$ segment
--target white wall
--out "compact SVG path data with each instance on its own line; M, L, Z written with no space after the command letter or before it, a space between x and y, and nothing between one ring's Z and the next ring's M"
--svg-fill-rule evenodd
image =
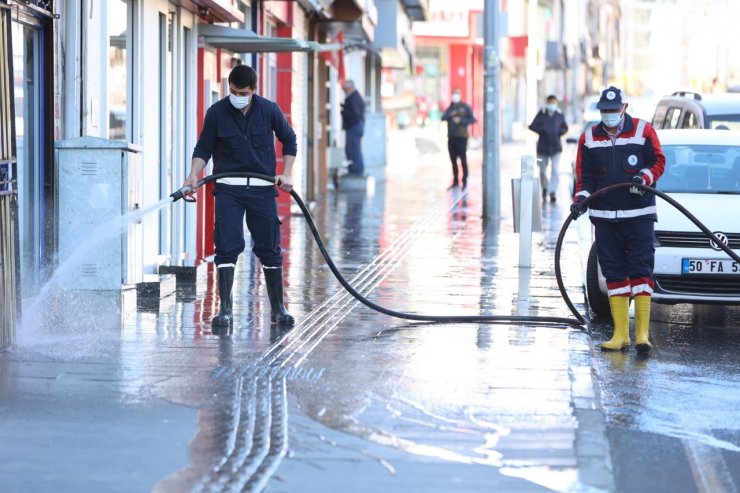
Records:
M180 186L188 171L191 153L196 139L197 35L195 15L164 0L138 0L133 2L133 35L129 29L127 56L129 60L129 110L127 118L131 126L131 141L143 148L141 191L143 208L156 203ZM68 0L59 10L62 21L58 30L59 42L58 54L62 64L59 71L63 79L58 85L62 110L60 137L69 138L85 135L104 138L108 137L107 79L108 59L107 2L91 0ZM143 236L143 274L154 274L161 262L191 265L195 254L195 208L179 204L148 215L142 220ZM173 104L170 110L172 115L172 163L162 172L160 154L160 112L160 14L167 15L170 9L175 9L173 60ZM184 80L185 52L189 52L188 81ZM185 46L183 27L190 27L189 45ZM159 184L161 173L165 179L164 185ZM160 243L166 248L160 252Z
M292 86L291 91L293 96L290 109L292 126L297 136L298 152L295 163L293 177L296 190L301 196L306 196L306 187L308 174L307 163L307 147L308 143L307 134L307 122L308 80L307 74L308 68L308 55L304 52L293 52L292 57ZM305 15L305 11L296 4L293 10L294 14L293 27L294 37L301 39L307 39Z

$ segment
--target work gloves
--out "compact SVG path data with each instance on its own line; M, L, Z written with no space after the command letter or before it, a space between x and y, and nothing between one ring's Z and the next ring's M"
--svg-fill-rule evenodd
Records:
M586 198L582 195L576 195L573 200L573 202L570 208L570 211L574 219L576 219L586 211L586 207L583 204Z
M649 180L644 173L639 173L633 177L632 181L633 185L629 189L630 193L642 196L646 191L636 185L649 185Z

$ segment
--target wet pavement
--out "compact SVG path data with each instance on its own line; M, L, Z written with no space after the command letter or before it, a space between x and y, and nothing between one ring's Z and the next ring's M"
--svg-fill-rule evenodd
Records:
M653 304L651 335L654 347L650 358L636 358L625 353L605 354L595 359L614 462L615 482L619 491L660 492L736 492L740 483L740 422L737 411L740 407L740 384L737 380L740 366L740 308L696 305L667 306ZM611 328L604 324L594 324L594 339L604 338Z
M286 290L289 309L299 323L290 331L269 324L269 306L258 262L249 252L239 259L235 289L235 328L230 336L212 335L208 321L216 309L213 268L199 268L197 282L189 289L175 289L153 305L137 304L134 294L42 300L29 306L15 349L0 355L0 477L3 491L118 491L417 492L502 491L522 492L643 491L622 479L630 443L611 451L607 436L616 442L629 433L653 432L660 439L676 437L658 426L682 413L660 415L662 406L678 398L667 385L640 386L638 369L646 364L658 374L656 382L669 382L676 376L703 389L709 377L713 408L736 409L737 386L730 379L738 365L731 346L708 358L730 362L720 373L678 371L696 361L692 344L662 342L663 330L657 335L656 357L645 364L627 352L621 364L593 350L608 328L594 324L594 342L588 330L530 324L429 324L408 322L373 312L346 293L332 276L300 215L284 217ZM445 191L451 179L444 137L436 132L411 130L390 135L387 176L373 181L367 192L342 190L328 194L312 206L312 214L336 264L353 286L375 303L397 310L428 314L570 316L558 292L553 270L553 249L569 206L566 178L557 203L543 205L543 231L534 234L532 268L518 268L519 246L511 218L510 178L518 176L523 144L506 144L502 149L501 208L504 217L496 229L481 224L480 149L470 149L471 177L469 190ZM583 313L581 240L589 229L581 220L566 235L562 259L566 288ZM735 420L727 418L717 439L739 444ZM690 435L681 437L695 456L702 451ZM663 314L685 325L688 315L669 310ZM696 407L710 421L714 414L699 402ZM737 453L725 467L737 474ZM626 460L612 467L612 457Z

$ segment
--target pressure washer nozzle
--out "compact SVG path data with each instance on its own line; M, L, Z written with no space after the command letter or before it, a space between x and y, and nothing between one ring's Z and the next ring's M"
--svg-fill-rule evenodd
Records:
M173 200L173 202L175 202L181 199L185 198L187 193L192 191L193 190L192 186L188 185L187 185L171 194L170 196Z

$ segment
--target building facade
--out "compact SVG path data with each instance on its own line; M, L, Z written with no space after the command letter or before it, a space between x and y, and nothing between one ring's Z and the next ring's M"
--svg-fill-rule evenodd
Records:
M189 171L191 156L207 107L228 94L227 76L233 66L244 63L254 66L259 74L258 93L279 103L297 133L299 150L294 169L295 189L309 202L327 191L331 150L344 145L339 110L342 98L337 67L329 59L343 56L347 72L367 100L369 114L380 113L380 74L383 50L373 46L378 20L376 0L107 0L30 1L0 0L0 47L3 57L2 152L0 159L0 189L18 205L15 211L17 274L1 292L19 291L13 298L33 296L64 259L58 248L70 228L59 226L66 194L89 205L89 216L103 213L95 208L124 196L118 215L124 217L161 201L180 187ZM123 261L136 264L122 283L144 283L157 278L162 267L196 267L212 257L213 212L207 189L202 189L196 206L179 202L141 217L135 224L135 248ZM62 165L91 150L95 141L95 163L78 163L87 175L98 173L107 153L118 156L128 185L86 175L87 189L74 189L75 179ZM400 7L399 14L419 17L426 0L391 0ZM289 218L290 196L280 194L281 214ZM340 32L345 42L336 43Z

